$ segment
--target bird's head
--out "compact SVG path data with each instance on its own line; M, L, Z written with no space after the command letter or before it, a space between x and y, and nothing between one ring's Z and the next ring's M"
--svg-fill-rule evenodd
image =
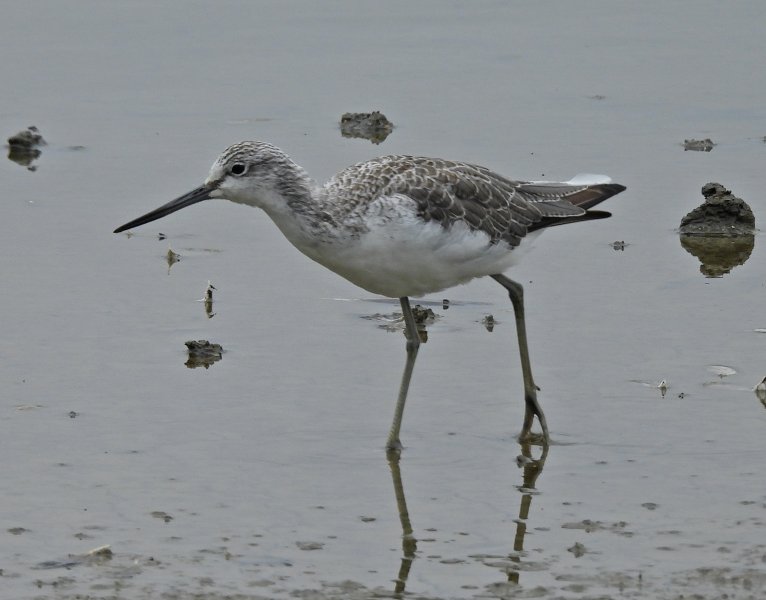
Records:
M271 203L280 202L293 185L302 179L302 171L282 150L268 143L257 141L246 141L232 145L221 154L212 166L209 174L203 185L161 206L156 209L117 228L114 232L118 233L154 221L193 204L210 199L225 199L238 203L267 208Z

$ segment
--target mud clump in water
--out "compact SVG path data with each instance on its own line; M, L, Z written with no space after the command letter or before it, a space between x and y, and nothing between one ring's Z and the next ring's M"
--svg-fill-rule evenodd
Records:
M753 235L755 231L755 220L752 210L744 200L735 196L720 184L711 182L706 184L702 187L702 193L706 201L701 205L687 214L681 221L680 233L686 235L705 235L730 236Z
M421 325L432 324L436 320L436 316L433 310L427 307L424 307L420 305L415 305L412 309L412 313L415 320L416 324Z
M343 114L340 121L341 132L343 137L359 138L369 139L373 144L379 144L384 141L393 130L393 123L388 120L385 115L378 111L374 111L370 113L352 113L348 112Z
M567 549L570 552L576 557L574 558L579 558L584 555L587 551L586 547L580 542L576 542L574 545Z
M703 139L684 139L684 151L695 151L710 152L716 144L709 138Z
M185 365L189 368L203 367L207 369L213 364L222 359L223 349L220 344L211 343L207 340L199 340L195 341L186 341L185 344L188 350L189 357Z
M733 268L746 262L752 252L754 244L755 222L752 210L744 200L735 196L719 183L708 183L701 189L706 202L690 212L682 219L680 229L681 243L685 250L698 258L701 263L700 271L707 277L719 277L727 273Z
M36 170L36 166L31 164L41 155L40 147L48 144L46 142L35 126L31 126L8 138L8 147L9 149L8 158L32 171Z
M30 149L36 147L47 145L47 144L42 136L39 132L38 128L34 126L30 126L25 130L23 130L12 136L8 140L8 146L23 149Z

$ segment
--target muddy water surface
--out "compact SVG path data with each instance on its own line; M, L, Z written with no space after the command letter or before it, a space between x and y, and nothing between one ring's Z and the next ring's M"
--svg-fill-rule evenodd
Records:
M0 590L8 598L359 598L408 595L426 598L514 597L761 598L766 588L766 408L751 390L766 374L764 238L757 233L749 259L719 278L706 278L675 232L682 216L702 201L700 187L715 180L752 205L758 227L766 214L763 179L766 126L764 108L762 4L660 3L445 4L267 3L79 3L8 6L1 25L3 92L0 129L8 135L35 124L48 142L31 169L2 161L0 394L3 500L0 504ZM514 178L567 179L579 172L607 173L629 189L608 202L613 218L548 230L511 275L525 285L532 362L554 440L547 453L515 443L522 416L521 380L510 304L499 285L484 279L424 300L438 314L418 360L402 432L403 458L389 464L383 449L405 353L401 329L381 327L399 305L371 297L298 254L259 211L218 201L200 204L124 236L110 233L116 226L200 184L217 154L231 142L254 138L276 142L319 180L356 161L389 152L433 155L482 163ZM381 145L341 136L337 123L344 112L381 110L396 126ZM223 347L222 359L192 370L184 342L204 339ZM711 152L684 152L687 138L712 138ZM201 301L210 280L216 287L211 311ZM169 266L169 249L181 257Z

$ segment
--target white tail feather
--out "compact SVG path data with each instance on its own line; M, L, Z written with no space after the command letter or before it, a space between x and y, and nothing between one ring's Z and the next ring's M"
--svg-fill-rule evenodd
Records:
M571 179L563 183L566 183L572 185L590 185L611 183L613 181L609 176L597 174L581 173L576 175Z

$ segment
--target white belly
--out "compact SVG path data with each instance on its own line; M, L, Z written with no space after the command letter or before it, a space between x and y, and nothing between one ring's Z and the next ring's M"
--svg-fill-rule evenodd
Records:
M489 238L485 233L470 230L463 222L457 222L446 228L434 221L423 222L418 216L383 224L370 230L351 242L324 245L309 249L300 248L310 257L367 291L389 297L418 296L443 290L483 276L502 273L514 264L519 255L505 241L490 245Z

